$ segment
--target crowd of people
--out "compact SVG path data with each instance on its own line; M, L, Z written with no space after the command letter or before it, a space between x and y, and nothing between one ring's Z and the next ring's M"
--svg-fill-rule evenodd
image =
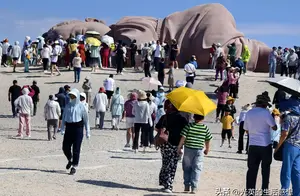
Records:
M157 77L160 84L157 90L146 92L142 90L134 90L125 97L121 95L121 87L116 84L113 73L106 78L94 97L92 97L93 88L91 79L86 77L82 85L82 92L67 85L60 88L57 94L49 95L49 99L44 107L44 116L47 123L48 141L55 140L57 131L64 135L63 150L68 162L65 169L70 169L70 174L75 174L79 163L81 145L85 131L85 136L89 139L91 135L89 114L92 110L96 113L95 127L99 129L109 128L104 125L105 114L110 113L111 117L111 130L119 130L121 120L126 121L126 141L125 148L131 148L137 154L139 148L143 148L142 152L146 152L147 147L156 147L160 149L162 157L162 165L159 177L159 183L163 188L163 192L172 193L173 189L173 184L178 162L183 153L184 191L196 194L199 184L199 180L203 165L203 157L209 153L212 136L208 127L203 121L205 117L198 114L189 114L179 111L166 97L164 81L167 74L169 90L182 86L193 88L198 67L197 60L194 55L185 62L184 69L186 80L180 85L175 84L174 71L178 66L176 59L180 50L174 38L170 45L158 41L145 44L139 49L134 39L128 48L121 40L113 47L106 44L99 46L85 44L83 40L78 40L72 36L65 42L60 36L57 40L48 40L47 45L41 36L37 42L30 42L30 38L26 37L22 50L17 42L11 48L7 39L2 42L2 65L7 66L7 59L11 56L14 71L20 57L24 58L25 72L29 71L29 64L42 62L44 71L48 70L50 64L52 76L55 70L60 74L57 64L62 64L74 69L74 82L80 82L81 67L91 67L94 72L99 65L105 68L111 66L116 67L117 75L122 73L127 56L127 49L130 49L129 58L131 65L135 70L139 70L136 61L136 53L141 54L145 77L151 77L151 64L153 70L157 72ZM281 182L283 194L287 195L291 180L294 195L300 195L300 178L299 174L300 158L300 111L298 98L294 96L289 97L282 91L278 90L275 95L273 103L275 107L270 104L271 100L267 91L257 96L256 103L243 105L237 118L237 110L234 103L238 98L239 86L239 79L246 71L251 55L248 47L244 45L241 55L236 54L236 47L234 43L228 45L228 54L226 55L221 44L213 44L210 53L209 66L216 71L215 82L220 78L222 84L216 89L217 99L216 123L220 122L221 148L227 139L229 149L233 147L230 142L235 141L235 124L239 125L238 149L237 153L242 154L244 149L248 155L248 170L246 180L247 195L255 194L257 173L260 163L262 164L262 194L267 195L269 190L270 166L272 162L273 151L277 152L283 144L283 151L281 175ZM40 91L35 80L32 86L26 85L21 88L15 80L7 93L12 107L13 117L19 116L19 130L17 136L23 138L23 131L25 127L27 137L31 137L31 116L36 114ZM298 58L294 49L286 50L281 54L279 49L274 48L269 57L270 77L275 77L275 70L278 63L284 68L282 74L295 74ZM168 132L167 142L157 147L154 129L157 133ZM248 136L246 147L244 147L244 138L245 132ZM169 70L165 72L167 66Z

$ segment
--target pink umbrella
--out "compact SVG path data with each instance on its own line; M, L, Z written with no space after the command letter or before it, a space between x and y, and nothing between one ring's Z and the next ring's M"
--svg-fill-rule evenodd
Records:
M147 84L149 85L149 90L150 88L150 86L162 86L161 82L156 79L152 77L146 77L142 78L142 81Z

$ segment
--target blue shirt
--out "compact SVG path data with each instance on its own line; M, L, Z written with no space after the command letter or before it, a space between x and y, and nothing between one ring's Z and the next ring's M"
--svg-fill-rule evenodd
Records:
M282 126L282 131L288 131L290 135L290 132L292 132L292 133L288 139L286 139L286 143L287 142L299 148L300 148L300 118L299 116L288 114L283 121Z
M191 61L190 63L194 65L197 70L198 66L198 65L196 61Z

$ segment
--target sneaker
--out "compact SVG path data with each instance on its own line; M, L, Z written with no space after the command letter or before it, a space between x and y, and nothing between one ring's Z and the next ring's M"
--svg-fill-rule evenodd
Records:
M172 190L168 189L163 189L163 192L168 193L172 193Z
M61 76L61 73L60 73L56 76Z
M197 188L192 188L191 194L196 194L197 192Z
M191 187L189 186L185 186L184 191L185 192L190 192Z
M134 153L138 153L138 150L136 149L135 148Z
M220 147L223 147L223 144L221 144Z
M72 164L72 162L70 160L66 166L66 168L67 170L71 168Z
M143 148L143 153L146 153L146 147Z
M236 153L238 154L242 154L242 151L237 151Z
M27 138L31 138L31 135L27 135Z
M123 147L127 148L130 148L130 144L127 144Z
M232 148L230 144L228 147L228 148Z
M73 166L70 171L70 175L74 175L76 172L76 170Z
M18 134L14 137L19 138L23 138L23 135L22 134Z
M61 129L59 129L58 128L57 133L61 132Z
M233 136L231 139L232 141L236 141L236 140Z

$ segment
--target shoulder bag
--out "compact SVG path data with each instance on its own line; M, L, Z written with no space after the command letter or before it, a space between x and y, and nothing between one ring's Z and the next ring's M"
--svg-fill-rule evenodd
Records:
M154 138L154 144L157 150L161 147L160 146L168 142L168 131L166 129L162 128L160 128L157 132L156 136ZM163 122L163 127L167 128L167 115L165 115Z

